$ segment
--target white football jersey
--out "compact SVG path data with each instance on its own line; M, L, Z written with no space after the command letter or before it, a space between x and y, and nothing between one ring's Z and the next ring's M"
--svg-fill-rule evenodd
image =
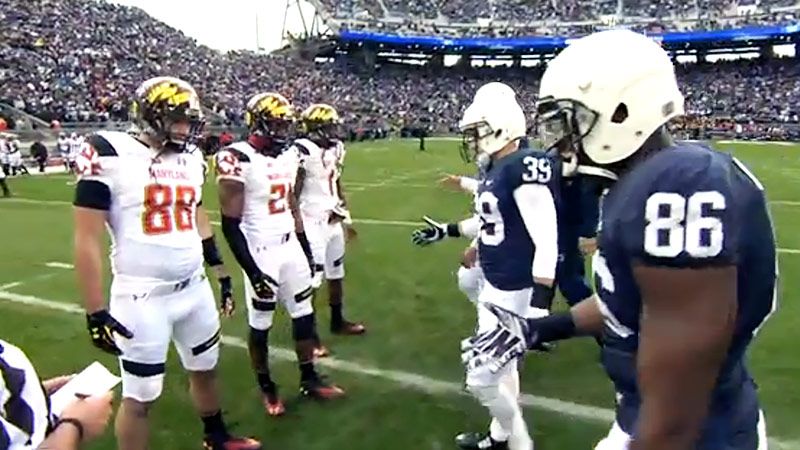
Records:
M77 155L76 167L80 180L95 180L108 186L111 194L111 206L106 220L112 238L111 259L113 274L169 281L179 281L189 277L203 266L202 244L196 225L197 208L200 203L205 175L205 164L199 152L167 153L161 154L123 132L98 132L86 141Z
M340 172L340 164L343 147L341 142L327 148L322 148L310 140L306 139L295 140L294 146L300 158L300 167L304 168L305 174L302 191L299 195L300 208L304 215L315 217L325 216L336 207L339 201L336 185Z
M65 155L69 153L70 151L70 141L68 138L64 137L62 138L58 138L57 145L58 151L63 154Z
M289 201L296 173L296 157L290 152L285 152L276 157L265 156L257 151L247 142L237 142L219 151L215 157L217 180L228 179L240 182L245 185L245 197L241 225L242 230L249 242L258 242L295 231L295 225Z

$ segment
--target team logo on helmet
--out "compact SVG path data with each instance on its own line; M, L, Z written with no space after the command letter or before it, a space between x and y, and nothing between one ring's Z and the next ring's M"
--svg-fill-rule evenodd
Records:
M132 120L137 128L161 140L166 144L177 144L182 148L188 143L195 141L199 136L204 124L199 98L195 90L189 83L174 77L157 77L148 80L141 84L137 90L130 111ZM186 121L191 125L188 134L177 135L171 130L174 123Z

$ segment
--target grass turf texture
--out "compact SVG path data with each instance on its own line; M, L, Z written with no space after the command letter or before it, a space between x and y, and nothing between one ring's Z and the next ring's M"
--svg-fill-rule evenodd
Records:
M369 331L364 337L330 337L327 328L329 314L324 290L316 301L321 332L337 359L379 369L409 372L456 385L464 380L457 345L474 327L474 309L457 290L455 273L465 241L450 240L428 248L415 248L409 234L424 213L443 221L467 216L470 210L471 197L439 188L435 182L446 173L471 174L475 170L459 160L456 141L430 141L427 152L419 152L415 141L398 140L351 144L344 174L345 186L360 238L349 244L347 256L346 311L348 318L366 321ZM457 431L486 429L488 418L483 407L455 390L425 390L385 378L385 374L364 374L351 370L324 369L349 392L346 399L324 405L297 398L298 373L294 361L272 359L275 377L288 401L288 416L278 419L264 417L245 350L235 346L224 346L220 366L226 416L235 432L261 438L268 448L346 449L449 449ZM81 315L9 301L3 292L74 304L80 302L72 271L45 266L49 262L72 262L71 178L66 175L9 179L16 198L0 200L2 255L0 262L0 336L24 347L44 377L79 370L97 358L115 369L116 363L91 347ZM763 181L771 200L781 254L781 307L757 339L751 352L751 367L758 382L771 436L778 439L776 448L798 448L797 407L800 403L799 358L793 346L800 338L800 310L791 300L793 292L800 292L800 253L800 237L794 233L794 223L800 219L800 147L779 145L723 144L718 149L733 152ZM599 365L596 347L591 339L562 343L552 355L528 357L522 376L524 393L566 401L561 413L530 406L524 411L539 449L589 448L607 432L610 422L582 418L571 410L573 403L612 409L613 392ZM164 393L153 412L152 449L200 449L201 426L194 414L176 355L171 353ZM234 276L239 312L223 324L225 334L234 338L246 336L243 289L235 262L219 232L219 245ZM284 348L292 348L288 316L279 312L270 342ZM214 220L218 219L215 183L208 181L203 199ZM111 449L115 447L110 435L90 448Z

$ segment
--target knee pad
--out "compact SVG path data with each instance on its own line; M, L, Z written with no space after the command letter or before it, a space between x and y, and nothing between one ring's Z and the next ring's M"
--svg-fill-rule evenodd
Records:
M462 266L459 269L457 274L458 282L458 286L462 293L464 293L471 303L477 303L478 298L480 291L481 281L480 270L475 268L466 268Z
M301 317L292 319L292 325L293 337L295 341L300 341L313 339L315 335L315 319L313 313Z
M469 385L468 383L467 388L468 392L476 398L480 403L484 404L490 403L497 399L500 395L500 389L498 384L484 385Z
M164 374L145 377L140 377L123 371L121 376L122 380L122 397L132 399L143 403L152 402L159 398L163 389Z

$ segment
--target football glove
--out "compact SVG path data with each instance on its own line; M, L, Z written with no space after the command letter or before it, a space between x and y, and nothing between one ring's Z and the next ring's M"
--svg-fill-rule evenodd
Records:
M94 346L107 353L117 356L123 354L116 344L113 333L117 333L123 337L129 339L133 337L133 333L111 316L107 310L101 310L86 315L87 321L87 327Z
M269 299L274 297L278 287L278 285L276 281L264 273L256 273L258 274L249 275L248 277L253 288L255 295L260 299Z
M219 277L218 281L220 289L220 310L222 315L226 317L231 317L235 311L235 302L233 296L232 280L230 276Z
M423 221L429 226L426 228L415 230L412 234L412 241L415 245L422 246L426 246L439 241L450 235L455 231L455 234L458 234L457 229L457 225L451 224L451 225L439 223L427 216L423 216ZM455 226L456 230L451 229Z

